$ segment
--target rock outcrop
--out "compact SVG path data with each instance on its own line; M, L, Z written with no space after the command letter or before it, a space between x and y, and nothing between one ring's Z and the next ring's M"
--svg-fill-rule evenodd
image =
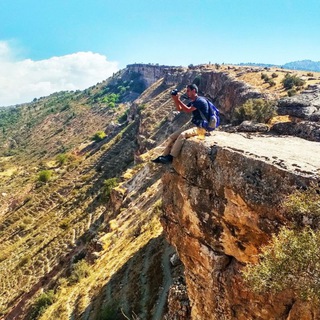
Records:
M141 75L145 84L146 88L147 88L160 79L164 76L168 68L173 68L168 66L163 65L153 64L145 65L147 64L140 64L136 63L138 64L133 64L127 65L127 69L131 72L135 72Z
M199 143L196 138L188 140L185 144L181 154L173 163L173 170L167 171L163 178L163 195L164 213L162 223L170 243L175 246L180 258L184 265L188 292L192 308L191 315L193 319L205 320L240 319L319 319L320 313L297 299L292 292L286 292L275 295L268 294L264 295L254 294L244 283L240 271L246 263L257 261L257 255L262 245L268 243L272 234L277 232L287 222L285 214L281 211L281 204L285 196L296 188L309 185L311 181L319 181L320 167L320 159L317 155L320 150L320 144L293 137L280 137L265 135L247 137L243 134L230 134L216 131L212 137L206 138L205 143Z
M278 114L283 115L288 115L300 118L307 120L311 120L318 121L319 119L320 105L320 85L311 85L299 95L291 97L281 99L279 102Z
M287 134L296 136L313 141L320 141L320 126L319 122L320 118L320 85L310 85L307 90L303 91L302 94L295 96L281 99L278 104L278 115L287 115L291 117L293 121L289 122L281 122L274 125L273 130L280 134Z

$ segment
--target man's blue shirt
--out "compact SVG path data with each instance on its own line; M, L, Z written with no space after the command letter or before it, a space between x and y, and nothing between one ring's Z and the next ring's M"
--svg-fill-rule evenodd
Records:
M198 96L195 101L190 101L192 102L188 103L188 107L192 106L196 108L198 110L194 110L192 113L192 123L193 123L198 126L200 126L196 123L201 123L202 119L203 120L199 111L199 110L202 112L206 119L209 119L209 108L207 100L203 97L200 97Z

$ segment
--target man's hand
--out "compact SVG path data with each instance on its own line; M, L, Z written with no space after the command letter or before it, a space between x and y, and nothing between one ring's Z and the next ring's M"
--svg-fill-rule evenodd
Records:
M175 102L178 101L176 102L180 101L180 94L178 93L175 95L171 95L172 98Z
M171 95L172 98L176 107L177 112L178 111L182 111L183 110L181 106L181 102L182 103L180 99L180 95L178 94L174 95Z

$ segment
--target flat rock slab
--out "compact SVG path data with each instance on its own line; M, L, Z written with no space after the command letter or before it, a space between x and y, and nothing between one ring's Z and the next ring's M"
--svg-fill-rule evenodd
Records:
M228 148L241 153L249 157L260 158L264 161L287 170L294 171L296 174L318 176L320 175L320 143L303 139L297 137L287 136L262 135L262 134L257 135L236 133L228 133L220 131L216 131L209 137L204 140L205 145L209 147L215 146L223 148Z

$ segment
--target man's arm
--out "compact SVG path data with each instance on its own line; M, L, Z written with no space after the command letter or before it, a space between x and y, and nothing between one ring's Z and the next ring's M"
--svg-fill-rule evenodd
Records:
M195 110L196 110L196 108L192 106L188 107L186 104L181 101L179 96L178 94L176 95L172 95L172 98L175 104L177 110L179 111L183 111L187 113L189 113Z

